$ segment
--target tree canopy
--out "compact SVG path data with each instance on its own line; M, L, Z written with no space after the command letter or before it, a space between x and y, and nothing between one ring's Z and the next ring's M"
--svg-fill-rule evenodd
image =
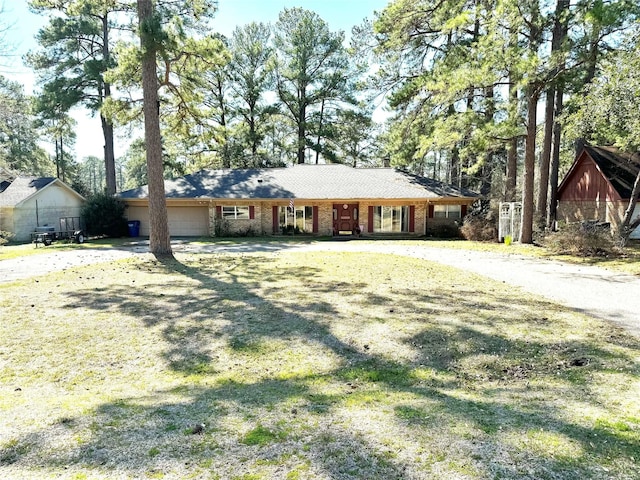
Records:
M33 175L50 175L53 170L47 154L38 142L40 136L33 113L33 101L24 92L22 85L0 76L0 170L6 171L8 175L14 175L18 173L25 173Z
M431 162L444 162L445 180L455 184L474 187L493 198L513 199L518 163L523 171L520 187L523 206L522 242L532 242L536 188L544 194L538 197L538 210L543 215L551 205L547 199L546 190L557 185L557 173L551 176L555 185L549 185L550 156L553 151L556 169L562 143L561 131L555 119L561 114L564 95L579 92L597 76L604 53L618 46L620 33L631 29L638 16L637 4L625 0L606 2L579 2L572 6L565 0L553 2L504 0L468 1L396 0L383 10L374 23L377 51L380 56L379 85L389 91L389 103L396 113L390 122L386 140L392 162L424 173ZM540 166L541 179L536 186L537 157L540 152L538 106L546 95L548 105L542 123L546 123L543 160Z
M49 24L41 29L36 38L41 48L28 54L26 58L27 62L39 75L42 88L41 114L53 120L67 114L72 107L81 104L94 113L99 113L104 137L104 152L106 187L107 192L111 194L116 192L113 128L112 124L101 112L102 105L111 95L111 86L104 76L106 70L116 65L111 50L113 39L110 32L116 27L115 20L116 16L130 10L128 3L115 0L30 0L29 5L34 11L49 15Z

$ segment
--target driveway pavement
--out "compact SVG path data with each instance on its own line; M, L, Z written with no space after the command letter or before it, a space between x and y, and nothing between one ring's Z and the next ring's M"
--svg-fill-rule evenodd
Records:
M554 261L511 254L504 254L430 247L428 243L408 246L392 242L322 242L303 244L279 243L247 243L231 245L201 245L179 242L174 245L174 253L223 253L301 251L337 251L370 252L402 255L441 263L485 276L504 283L506 288L521 288L526 291L537 294L589 315L609 321L625 328L636 336L640 336L640 278L592 266L575 265ZM104 262L145 254L148 248L144 243L133 246L115 249L86 249L37 255L0 261L0 283L6 282L81 265Z
M148 246L134 246L123 248L84 248L76 250L58 251L9 259L0 261L0 283L4 283L62 270L74 267L122 259L142 254L148 251Z

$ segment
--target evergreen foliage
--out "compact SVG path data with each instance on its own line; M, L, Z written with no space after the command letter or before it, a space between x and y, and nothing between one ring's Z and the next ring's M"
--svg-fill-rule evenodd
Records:
M111 95L111 86L104 76L105 71L114 66L116 61L111 52L112 43L111 32L116 26L114 18L130 9L130 4L117 0L30 0L29 4L33 10L49 16L49 24L40 30L36 38L41 48L26 55L26 61L39 75L42 86L41 100L38 105L42 117L55 123L61 120L73 106L81 104L93 112L99 112L104 138L104 156L107 191L112 194L116 192L114 147L113 142L113 125L101 112L102 105Z
M94 235L103 235L111 237L120 237L126 235L127 231L127 222L124 216L125 206L122 201L106 193L99 193L93 195L88 198L81 211L81 215L85 222L87 233Z
M418 173L428 173L433 163L440 163L441 180L476 189L494 199L513 200L518 164L523 172L520 187L523 205L522 242L531 243L533 236L536 182L539 191L537 211L543 217L554 201L548 202L546 192L557 188L560 151L563 140L556 118L561 113L563 95L579 91L597 75L602 52L619 46L620 32L631 30L638 15L638 5L624 0L605 2L579 2L573 7L565 0L550 3L537 0L436 1L430 0L395 0L379 14L374 26L380 63L378 84L388 89L390 106L395 110L385 137L387 151L393 164L409 168ZM540 152L537 136L541 121L546 123L542 169L537 172L537 157ZM549 98L545 118L538 119L538 105L545 95Z
M40 136L32 109L33 104L31 99L25 95L22 85L0 76L0 170L5 170L10 172L34 175L51 175L53 170L45 151L37 144Z

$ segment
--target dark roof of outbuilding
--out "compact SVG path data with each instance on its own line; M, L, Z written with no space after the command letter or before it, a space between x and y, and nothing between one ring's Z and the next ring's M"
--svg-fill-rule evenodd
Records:
M630 198L634 182L640 168L640 160L637 154L635 155L624 153L613 147L585 146L586 151L596 163L603 174L609 181L618 193L622 199L626 199Z
M26 199L56 180L54 177L43 177L39 178L33 177L17 177L11 182L6 181L2 182L2 188L0 191L0 206L14 206Z
M286 199L293 198L316 199L370 199L377 198L400 199L424 199L445 197L476 198L477 194L465 189L460 189L444 183L391 168L353 168L342 164L310 165L304 164L286 168L204 170L172 180L165 180L166 198L175 199L200 198L235 199ZM145 186L123 192L118 195L124 199L139 199L148 197L148 190Z

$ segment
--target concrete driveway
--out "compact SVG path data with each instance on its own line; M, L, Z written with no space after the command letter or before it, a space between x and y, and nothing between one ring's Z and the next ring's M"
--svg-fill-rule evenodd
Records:
M370 252L401 255L441 263L485 276L504 283L509 289L518 287L589 315L609 321L623 327L640 338L640 278L614 272L594 266L575 265L554 261L511 254L502 254L430 247L428 243L407 246L390 241L368 242L353 241L347 242L323 242L299 244L273 242L263 243L257 242L229 245L203 245L178 242L174 245L174 253L226 253L300 251L334 251ZM7 282L77 266L110 261L138 255L148 255L145 243L133 246L114 249L106 248L77 250L36 255L0 261L0 283Z
M52 251L52 253L45 253L14 258L0 261L0 283L5 283L75 267L117 260L143 254L148 251L148 246L131 246L133 247L115 248L80 248L76 250L60 251Z

